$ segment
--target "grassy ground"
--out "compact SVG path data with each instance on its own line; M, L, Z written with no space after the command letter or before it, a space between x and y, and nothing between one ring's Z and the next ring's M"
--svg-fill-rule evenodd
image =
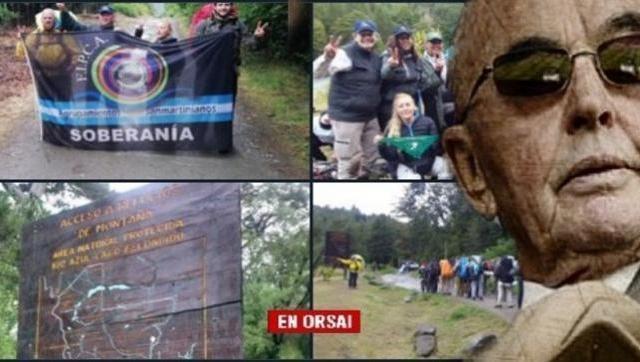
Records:
M240 91L249 93L252 97L247 97L251 107L267 117L262 121L271 126L274 147L281 147L292 155L298 167L308 168L309 150L309 125L310 121L309 106L309 80L308 76L302 67L296 64L289 64L281 62L267 62L254 56L243 56L243 64L240 70L241 74L239 80Z
M437 352L435 357L450 357L461 356L460 352L466 345L470 337L480 332L491 331L499 335L506 331L508 324L498 317L483 310L447 297L438 295L427 296L419 296L410 303L405 303L404 298L412 293L404 289L383 287L371 285L365 278L360 277L358 290L349 290L341 275L336 275L329 281L324 281L320 278L315 278L313 291L314 309L359 309L362 313L362 332L358 334L314 334L314 358L415 358L413 335L418 324L425 323L434 325L437 329Z

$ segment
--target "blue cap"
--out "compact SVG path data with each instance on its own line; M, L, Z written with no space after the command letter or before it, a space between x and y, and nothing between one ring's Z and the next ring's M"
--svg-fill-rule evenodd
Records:
M394 36L405 35L412 35L412 31L407 27L403 25L401 25L395 27L393 32Z
M98 12L100 14L106 14L104 13L113 14L114 12L114 11L112 7L108 5L101 6Z
M371 20L357 20L354 25L354 30L356 33L360 33L364 31L378 32L377 31L377 27L375 23Z

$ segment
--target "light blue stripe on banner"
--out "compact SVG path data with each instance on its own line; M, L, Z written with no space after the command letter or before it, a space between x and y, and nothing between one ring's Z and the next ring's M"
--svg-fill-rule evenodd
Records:
M70 126L127 126L153 124L182 123L201 123L229 121L233 121L233 95L223 95L221 96L206 96L194 98L173 98L159 103L148 109L138 106L130 106L108 107L105 102L65 102L40 99L40 109L43 121Z
M40 105L44 107L62 109L60 110L77 109L94 109L109 108L132 109L145 109L145 104L131 105L121 104L117 107L110 106L109 104L113 104L114 102L107 103L107 101L54 101L46 99L39 99ZM157 104L153 107L164 106L189 105L211 105L228 103L233 102L233 94L220 95L202 96L190 98L171 98L162 100Z
M178 118L174 115L169 115L153 116L134 118L126 118L126 119L114 117L106 118L98 118L94 117L88 118L68 120L61 118L51 117L43 114L42 121L47 122L54 123L65 126L74 126L78 127L91 126L130 126L147 125L164 124L203 123L228 122L233 120L233 114L230 113L212 115L208 114L181 116Z

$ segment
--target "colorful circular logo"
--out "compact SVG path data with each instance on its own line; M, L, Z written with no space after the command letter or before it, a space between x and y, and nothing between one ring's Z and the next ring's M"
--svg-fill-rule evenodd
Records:
M104 49L95 59L92 65L92 78L94 86L106 97L118 103L135 104L149 101L159 95L165 87L168 77L168 68L163 56L151 49L132 48L114 45Z

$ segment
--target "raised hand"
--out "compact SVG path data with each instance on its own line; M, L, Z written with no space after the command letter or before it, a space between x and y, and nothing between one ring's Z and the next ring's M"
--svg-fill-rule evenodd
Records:
M265 31L266 27L270 24L268 22L263 24L262 23L260 19L257 24L256 30L254 32L254 36L258 38L264 37L266 33Z
M325 58L330 59L334 58L339 47L340 43L342 39L342 36L338 36L336 39L333 35L331 35L329 41L329 42L324 48L324 54Z
M26 26L22 25L18 25L16 29L17 33L17 36L20 40L21 38L21 34L25 33L26 31Z
M390 67L394 68L399 66L400 64L399 49L400 48L397 47L393 48L389 48L388 51L390 55L390 56L387 62Z
M435 70L439 72L442 70L445 64L445 60L444 59L440 53L437 53L436 55Z

